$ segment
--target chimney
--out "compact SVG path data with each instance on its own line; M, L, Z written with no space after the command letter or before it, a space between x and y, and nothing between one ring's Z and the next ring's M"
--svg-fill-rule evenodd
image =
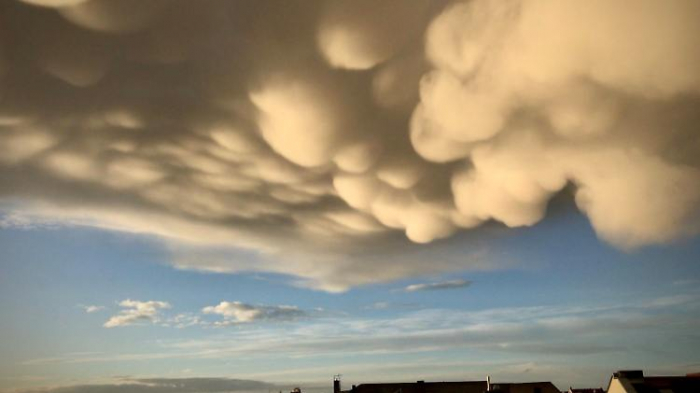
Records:
M486 382L487 387L486 390L487 392L491 391L491 380L490 375L487 375Z
M340 374L336 375L334 375L333 382L333 393L340 393L341 391L341 385L340 378Z
M622 370L615 372L613 375L614 378L625 378L631 381L643 381L644 379L643 371L641 370Z

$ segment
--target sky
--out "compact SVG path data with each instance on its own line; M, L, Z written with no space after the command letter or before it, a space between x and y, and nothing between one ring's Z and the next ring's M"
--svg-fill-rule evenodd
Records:
M341 373L344 387L365 382L435 380L553 381L557 386L605 387L612 371L643 368L646 373L681 375L700 369L700 2L639 0L633 8L621 1L266 0L262 1L171 0L0 0L0 391L18 393L287 391L292 387L328 393L333 375Z

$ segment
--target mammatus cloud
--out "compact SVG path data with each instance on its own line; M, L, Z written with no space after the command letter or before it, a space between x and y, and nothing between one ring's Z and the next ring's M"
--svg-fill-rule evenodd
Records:
M133 325L143 323L155 323L160 321L160 310L172 308L169 303L161 301L140 301L127 299L120 302L119 306L123 308L118 314L111 317L103 326L109 328Z
M224 318L223 322L216 323L222 325L255 322L260 321L286 321L299 319L309 316L306 312L295 306L281 305L277 306L255 305L246 304L236 301L233 302L223 301L215 306L208 306L202 309L203 314L215 314L220 315Z
M298 277L301 285L333 291L367 283L488 266L482 258L459 258L428 265L422 261L442 255L425 243L482 232L483 224L495 221L509 227L532 226L544 218L548 201L563 190L573 190L574 200L602 239L624 249L661 243L698 233L700 198L700 72L700 5L693 0L640 1L633 7L605 0L469 1L345 1L223 2L203 0L194 11L187 1L78 0L29 0L0 3L0 98L0 202L14 216L84 225L168 238L176 267L226 272L269 271ZM433 257L420 260L409 255L419 248ZM243 249L254 258L236 258Z
M408 285L403 289L407 292L427 291L432 290L441 290L448 289L465 288L471 285L472 281L460 279L454 280L440 282L428 283L423 283Z

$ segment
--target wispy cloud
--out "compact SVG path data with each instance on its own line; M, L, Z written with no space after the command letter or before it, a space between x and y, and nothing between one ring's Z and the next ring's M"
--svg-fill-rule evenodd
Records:
M496 353L581 356L624 351L633 346L639 349L632 339L620 339L620 333L634 329L638 337L663 330L665 334L671 334L697 341L691 333L700 329L699 322L687 311L694 303L676 303L641 301L633 304L602 306L551 306L498 308L475 311L463 311L443 309L429 309L410 312L391 318L359 318L345 317L310 319L308 323L288 325L269 324L255 327L238 319L253 321L262 316L245 313L248 308L232 303L219 307L218 315L231 314L221 323L238 324L242 329L220 331L215 337L193 340L161 341L153 352L113 354L76 354L28 361L24 364L129 362L159 359L230 359L245 357L253 358L271 352L292 357L331 357L382 353L387 354L427 353L457 349L468 349ZM268 315L275 315L276 311L272 311L268 307ZM299 313L286 310L281 313Z
M23 393L87 393L97 391L107 393L181 393L200 392L204 393L225 392L267 392L276 385L260 381L223 378L150 378L136 379L126 378L119 383L109 384L77 385L44 389L26 389L16 391Z
M12 207L5 204L0 204L0 228L6 228L26 230L43 229L57 229L72 225L70 223L55 219L39 215L32 214L28 212L18 211L13 211Z
M673 285L676 286L694 286L700 284L700 279L694 279L691 278L687 279L681 279L674 281L673 280Z
M120 302L118 305L124 309L117 314L111 317L103 326L109 328L133 325L141 323L154 323L160 320L159 314L161 310L171 308L169 303L161 301L140 301L128 299Z
M434 290L440 290L451 289L464 288L469 287L472 283L472 281L461 279L457 279L459 280L454 280L438 282L428 283L422 283L409 285L404 288L404 291L409 292L427 291Z
M368 305L362 308L368 310L384 310L391 309L404 310L404 311L413 309L414 310L420 308L420 305L416 303L400 302L383 301L379 301Z
M667 307L676 306L689 303L698 300L698 294L679 294L681 295L667 296L657 298L653 300L649 303L649 307Z
M79 305L79 307L83 309L86 313L95 313L101 311L105 309L105 307L100 305Z
M200 316L192 313L179 313L172 317L168 318L163 322L163 326L169 326L177 328L183 328L200 325L203 326L208 325L208 323L202 320Z
M365 307L365 309L380 310L389 309L387 308L391 307L391 303L389 302L376 302L372 304Z
M217 325L222 325L244 323L249 323L259 321L287 321L299 319L308 316L308 313L295 306L285 305L270 306L266 305L253 305L235 301L233 302L223 301L215 306L208 306L202 309L203 314L215 314L220 315L224 318L224 322L218 322Z

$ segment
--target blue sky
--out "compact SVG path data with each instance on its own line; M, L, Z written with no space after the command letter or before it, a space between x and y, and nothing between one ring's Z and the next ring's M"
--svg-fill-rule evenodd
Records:
M168 263L168 254L160 242L124 234L78 227L30 228L5 227L0 233L3 252L3 270L0 303L2 315L3 382L14 387L81 382L114 382L116 376L147 377L201 376L247 378L279 383L324 384L333 373L343 373L348 383L375 380L411 380L416 378L477 379L489 373L502 380L554 379L555 383L602 384L613 368L641 368L669 372L693 371L698 365L698 268L700 245L694 238L674 245L624 253L599 242L583 216L572 212L559 214L526 231L514 231L494 239L490 245L502 255L518 258L519 265L490 271L460 271L453 274L416 278L356 288L340 294L295 287L289 277L265 274L211 274L173 269ZM203 307L234 300L253 305L294 305L309 314L297 320L270 321L217 327L210 325L222 318L202 314ZM144 321L131 326L106 328L102 325L121 310L117 303L125 299L166 301L173 307L162 311L162 322ZM456 288L405 292L409 284L451 281L468 280L472 285ZM170 318L183 313L201 318L201 322L185 327L161 326ZM479 326L493 330L493 337L479 335ZM89 314L80 306L105 307ZM508 345L524 346L508 350Z
M700 369L700 81L700 2L689 0L638 0L633 8L613 0L262 0L258 1L182 0L0 0L0 390L21 393L145 392L154 393L286 391L296 383L315 393L328 392L332 375L342 373L344 386L371 381L451 380L552 381L562 388L604 386L610 373L622 368L640 368L651 374L682 374Z

